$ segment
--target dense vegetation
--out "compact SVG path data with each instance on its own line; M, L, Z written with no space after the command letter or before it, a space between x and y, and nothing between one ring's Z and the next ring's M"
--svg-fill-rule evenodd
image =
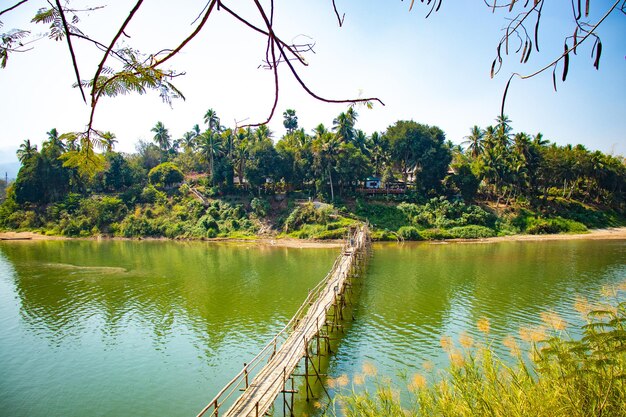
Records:
M520 329L519 338L510 335L501 343L510 350L511 358L498 358L492 351L493 340L489 338L489 322L483 319L477 323L479 330L485 334L484 340L476 342L466 333L459 338L459 346L455 346L449 338L441 338L442 347L449 353L450 366L446 371L432 373L432 366L406 380L405 400L401 400L400 389L387 383L379 383L375 392L355 388L364 382L364 377L374 373L366 369L354 378L352 392L344 392L337 399L345 416L486 416L626 416L626 355L624 348L626 341L626 303L622 299L626 285L611 289L610 299L605 303L594 306L582 300L576 306L588 322L581 328L582 338L574 340L567 335L566 322L553 312L542 313L543 325L533 329ZM345 376L338 381L330 381L332 385L347 385L349 381ZM326 415L335 415L332 407Z
M377 240L408 239L483 238L502 234L580 232L590 228L624 224L626 169L623 159L575 146L552 145L539 134L513 133L508 118L499 116L496 125L481 129L475 126L462 147L448 142L442 129L409 121L398 121L384 132L368 135L355 127L358 115L352 107L336 117L330 130L320 123L309 135L299 124L294 110L283 113L286 132L275 144L267 126L235 130L223 127L214 109L205 113L206 130L196 126L174 141L161 121L153 127L153 143L139 141L134 154L115 153L116 136L109 132L103 133L102 154L92 153L97 171L82 171L73 161L82 144L73 136L50 131L40 150L27 139L17 153L22 165L16 180L7 190L6 200L0 207L0 227L11 229L36 230L70 236L110 235L128 237L148 236L178 238L246 237L270 234L306 238L341 238L347 227L358 219L372 222ZM375 196L363 192L363 181L372 175L381 179L384 188ZM392 183L403 191L394 194L384 189Z

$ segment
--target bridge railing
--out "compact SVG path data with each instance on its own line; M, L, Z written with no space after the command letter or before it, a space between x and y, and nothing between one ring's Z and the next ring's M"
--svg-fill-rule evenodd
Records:
M250 381L254 376L258 370L259 365L263 365L269 361L276 353L279 345L283 343L293 332L297 327L299 322L306 314L308 309L319 296L321 292L326 286L335 273L340 264L343 254L351 248L362 246L366 242L358 242L359 234L362 228L357 228L346 241L342 249L342 254L336 258L332 267L325 277L313 288L309 290L307 297L290 320L265 346L253 359L244 365L240 372L224 386L208 405L197 414L197 417L210 416L218 417L220 411L228 400L232 398L235 393L239 394L242 389L248 389ZM283 382L291 375L283 375ZM332 303L325 306L327 310ZM205 414L210 410L211 414ZM276 379L281 378L280 374Z

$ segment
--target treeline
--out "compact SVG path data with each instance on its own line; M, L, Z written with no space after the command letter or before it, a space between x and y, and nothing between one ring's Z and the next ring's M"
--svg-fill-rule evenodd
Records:
M39 150L27 139L17 152L22 167L0 210L0 225L6 228L46 227L50 219L50 205L66 204L69 196L75 201L96 196L114 198L119 207L109 220L116 225L113 232L120 233L119 224L123 217L159 200L192 198L206 206L208 198L219 196L240 196L239 220L245 217L253 224L250 213L261 219L272 211L265 197L276 193L315 198L340 205L357 197L360 206L347 208L365 215L377 212L364 206L359 189L367 177L378 176L383 184L400 183L406 185L405 192L382 200L399 200L419 206L441 196L452 202L461 200L470 205L476 201L498 206L514 206L534 211L550 213L556 202L576 202L580 205L590 204L623 214L626 167L622 159L578 146L559 146L550 143L539 134L514 133L506 116L496 118L496 125L481 129L475 125L461 147L447 140L442 129L410 121L397 121L384 132L368 134L356 128L358 115L353 107L334 118L331 128L319 124L309 133L299 126L296 111L288 110L283 113L286 132L279 140L267 127L233 129L222 126L217 113L210 108L204 116L204 129L197 125L175 140L161 121L152 128L153 142L139 141L134 154L115 153L116 136L108 132L101 135L101 154L91 154L95 165L102 168L94 172L81 171L73 158L81 154L81 142L71 135L61 135L53 128ZM92 227L93 233L104 232L102 221ZM151 235L165 234L163 230L152 230Z

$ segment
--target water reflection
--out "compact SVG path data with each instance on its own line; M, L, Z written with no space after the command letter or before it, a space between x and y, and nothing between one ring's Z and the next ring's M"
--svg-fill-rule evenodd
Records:
M306 296L307 291L323 277L336 256L337 249L306 250L192 242L136 242L53 241L49 242L14 242L0 246L0 284L8 289L0 293L1 314L0 331L13 330L0 344L0 366L12 376L0 380L0 409L13 411L19 415L103 415L97 406L103 396L108 398L104 415L127 415L131 403L142 416L150 409L166 415L191 415L203 406L205 401L269 340L276 330L284 324ZM9 386L33 386L38 400L54 401L57 386L64 387L66 401L51 413L48 405L32 401L15 389L4 390ZM50 371L40 375L41 366ZM94 373L98 374L98 382L93 380Z
M553 242L517 242L433 245L420 243L413 244L376 246L357 309L357 321L341 345L339 353L332 363L330 373L335 378L343 374L358 375L364 362L377 363L379 373L397 379L399 373L423 371L422 364L427 361L443 367L447 362L447 356L440 346L442 336L451 336L456 342L463 331L476 339L484 338L475 325L483 317L489 318L491 330L487 338L498 355L505 356L509 351L499 343L509 334L517 334L520 327L535 326L541 322L540 313L547 311L556 312L572 325L579 325L581 320L573 305L578 296L597 298L603 285L620 282L626 278L626 241L589 242L577 241Z

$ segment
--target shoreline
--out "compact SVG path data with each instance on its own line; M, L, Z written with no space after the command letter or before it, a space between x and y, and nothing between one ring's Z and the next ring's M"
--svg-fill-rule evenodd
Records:
M438 244L457 243L490 243L510 241L546 241L569 240L626 240L626 227L617 227L619 228L593 229L587 233L575 234L529 235L522 234L478 239L452 239L433 241L418 241L422 243ZM339 240L306 240L286 238L264 238L244 239L216 238L203 240L189 239L184 241L223 242L294 248L323 248L342 247L343 241ZM66 240L99 240L160 241L177 241L176 239L158 238L135 238L101 237L75 238L59 236L50 236L32 232L9 232L0 232L0 241L31 241ZM388 242L375 242L379 243L390 243Z

